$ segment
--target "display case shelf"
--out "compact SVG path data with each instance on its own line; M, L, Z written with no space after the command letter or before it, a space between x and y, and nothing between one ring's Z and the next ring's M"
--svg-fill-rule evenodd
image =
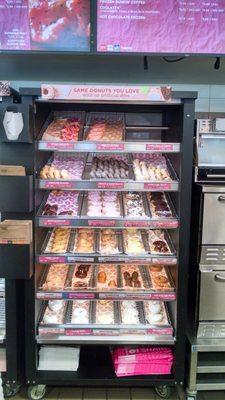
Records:
M120 336L109 336L111 335L103 336L90 335L86 336L82 335L76 336L67 336L62 334L56 335L58 334L46 335L37 335L36 340L38 344L67 344L71 343L84 344L99 344L132 345L134 344L134 335L124 334ZM176 339L171 335L135 335L135 344L146 345L174 345Z
M114 256L88 255L84 256L85 255L57 254L36 254L36 261L41 264L66 263L64 264L81 263L116 263L116 264L120 263L143 264L153 264L172 265L176 265L178 260L176 256L156 256L150 255L144 256L130 256L126 255Z
M179 184L178 179L170 182L144 182L128 180L127 181L123 180L69 180L43 179L37 179L36 181L38 189L53 190L105 190L128 191L179 191Z
M37 148L42 151L71 152L85 152L108 153L122 153L126 152L128 153L139 152L146 153L144 152L165 153L179 153L181 148L179 143L155 142L134 141L120 142L88 142L90 141L67 142L45 141L41 140L37 142ZM167 127L161 127L160 130L167 130ZM152 127L151 130L160 129L157 127Z
M69 300L84 299L93 300L97 299L112 300L132 300L136 301L145 300L153 300L172 301L176 300L176 293L173 291L157 291L149 290L136 292L134 291L130 292L126 291L96 291L92 290L80 291L79 290L75 291L53 291L55 292L47 291L42 291L38 290L36 293L36 298L39 300L47 300L58 299Z

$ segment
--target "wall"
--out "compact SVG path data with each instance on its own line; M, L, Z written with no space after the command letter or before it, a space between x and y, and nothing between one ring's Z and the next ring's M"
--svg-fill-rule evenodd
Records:
M130 83L139 83L158 84L162 83L171 84L175 90L198 90L199 96L196 106L197 112L225 112L225 59L221 59L221 67L219 71L214 70L215 58L209 58L189 57L177 63L166 63L161 57L149 57L149 69L144 71L143 64L143 57L129 56L79 56L71 54L26 54L22 55L8 54L0 54L0 80L10 80L15 88L22 86L38 86L42 82L79 82L86 83L90 82L109 83L113 82Z

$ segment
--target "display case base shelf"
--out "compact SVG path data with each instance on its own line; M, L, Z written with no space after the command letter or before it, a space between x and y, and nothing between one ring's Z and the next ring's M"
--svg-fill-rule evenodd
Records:
M110 300L135 300L133 301L151 300L172 301L176 300L176 293L173 291L168 292L162 291L158 292L154 291L148 291L137 293L139 292L121 292L117 291L113 292L101 291L102 292L96 291L65 291L49 292L45 292L40 290L36 294L36 298L39 300L50 300L54 299L71 300L81 299L82 300L86 299L89 300L99 299Z
M175 338L171 335L136 335L108 336L94 336L96 335L87 336L83 335L79 336L53 335L38 335L36 339L38 344L64 344L71 343L91 345L98 344L104 344L111 345L109 344L122 345L135 345L139 344L146 345L175 345Z
M179 191L179 181L164 182L146 182L118 180L111 181L109 180L104 181L88 180L69 180L37 179L37 188L41 189L50 190L74 190L78 191L91 190L104 190L127 191Z
M70 142L45 141L41 140L37 142L37 148L42 151L75 152L73 153L80 152L112 153L114 154L117 153L132 152L139 152L146 153L144 152L165 153L180 153L180 143L154 142L135 141L109 142L96 142L84 141ZM167 130L167 127L151 127L151 130Z
M151 256L130 256L125 255L115 256L102 256L98 255L88 256L65 254L61 255L51 254L53 255L45 254L40 254L36 256L36 261L41 264L50 264L63 263L67 264L80 263L97 263L95 264L103 263L110 264L114 263L119 264L129 263L134 264L138 264L142 265L147 264L174 265L178 264L177 263L177 257L173 256L163 256L159 257Z

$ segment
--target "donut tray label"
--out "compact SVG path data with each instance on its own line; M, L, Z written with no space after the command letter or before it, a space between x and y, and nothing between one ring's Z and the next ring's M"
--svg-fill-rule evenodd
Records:
M45 148L51 150L62 150L60 151L74 150L76 147L76 143L62 142L48 142L44 143L43 141L42 147L44 145Z
M152 224L151 223L150 221L145 221L138 220L134 221L124 221L124 227L139 227L143 228L148 227Z
M146 144L146 150L149 151L153 151L168 152L166 151L170 152L174 151L174 147L173 144L167 144L161 143L163 144Z
M150 335L172 335L173 333L173 329L171 328L151 328L147 329L147 334Z
M45 219L43 218L42 226L49 227L56 227L60 225L61 226L70 226L71 222L69 219Z
M97 188L100 189L124 189L125 187L125 183L123 182L97 182Z
M42 335L64 335L65 333L65 328L57 328L59 327L54 328L44 327L45 328L39 327L39 334Z
M71 261L71 263L78 262L88 262L92 263L94 262L94 258L92 257L85 257L73 256L69 256L68 255L67 260L70 264Z
M172 188L172 187L171 183L153 183L148 182L144 183L144 189L147 190L155 190L153 191L157 190L161 191L166 190L171 190Z
M96 144L96 150L99 151L124 151L125 149L125 147L123 143L98 143L100 144Z
M172 228L176 228L180 225L179 224L177 220L168 221L170 220L161 220L163 221L158 220L156 221L151 221L150 224L152 228L162 228L167 229Z
M92 329L66 329L66 336L79 336L88 335L92 335Z
M97 227L101 226L104 227L114 227L116 224L116 220L88 220L88 226Z
M70 300L77 299L95 299L95 294L93 293L80 293L70 292L69 294L65 293L65 298L72 299Z
M94 330L93 331L93 335L96 336L118 336L119 334L119 330L106 330L100 329L96 329Z
M160 300L164 301L175 300L176 298L176 297L175 293L153 293L149 295L149 299L154 300Z
M62 256L39 256L39 262L42 263L65 263L66 261L66 257Z
M40 182L40 187L46 189L70 189L74 188L74 183L66 181L61 181L63 182L57 181L47 181L45 182Z
M157 264L172 265L176 265L177 263L177 258L171 258L167 257L169 258L153 258L152 261L153 264Z
M37 299L44 300L57 299L61 299L63 298L63 294L58 292L57 293L49 292L43 292L45 293L38 292L37 295Z

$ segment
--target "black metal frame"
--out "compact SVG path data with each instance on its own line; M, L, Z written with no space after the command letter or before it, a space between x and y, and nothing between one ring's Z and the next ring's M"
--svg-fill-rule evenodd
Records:
M181 103L175 106L179 107L182 117L182 140L180 157L182 174L180 192L180 218L181 222L179 232L179 267L177 300L177 333L175 345L175 367L173 375L165 376L142 377L116 378L114 374L109 375L109 366L111 361L108 356L108 363L100 368L100 375L97 374L94 353L91 342L85 347L84 352L92 351L93 363L93 368L90 368L90 376L84 373L65 372L37 371L37 351L35 317L35 280L34 276L24 282L25 337L25 373L26 383L32 385L39 384L85 386L83 385L98 386L139 386L160 385L170 385L183 384L184 374L185 344L185 328L187 312L187 286L189 254L190 217L191 209L191 196L192 166L194 119L194 102L197 96L196 92L173 92L173 98L180 99ZM34 159L35 147L34 142L28 145L18 144L4 144L5 154L3 162L7 161L11 163L11 157L18 145L21 150L21 159L29 171L34 171ZM40 93L39 89L29 89L21 89L21 105L23 103L32 107L36 98ZM28 216L34 219L35 215L32 213ZM124 344L119 341L119 345ZM10 145L10 151L7 150Z

